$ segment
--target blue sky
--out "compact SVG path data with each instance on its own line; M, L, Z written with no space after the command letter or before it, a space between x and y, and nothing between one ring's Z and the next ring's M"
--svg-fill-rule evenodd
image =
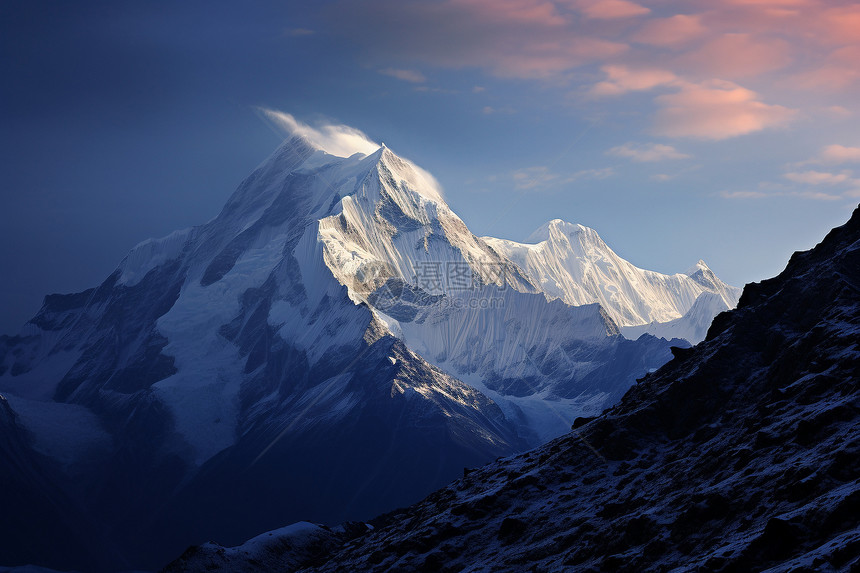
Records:
M620 254L640 267L678 273L702 258L727 282L739 285L779 273L792 251L812 247L828 229L845 221L860 198L860 63L860 4L835 0L653 0L371 0L363 1L226 3L222 2L5 2L0 5L1 82L0 87L0 270L0 332L13 333L37 311L44 293L80 291L102 281L136 242L212 219L238 183L277 146L282 136L259 108L282 110L311 125L350 125L429 170L443 184L448 202L476 234L522 240L546 220L557 217L591 226Z

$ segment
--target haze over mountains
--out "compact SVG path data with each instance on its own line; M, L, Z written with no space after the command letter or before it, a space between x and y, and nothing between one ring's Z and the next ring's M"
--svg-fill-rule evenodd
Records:
M624 338L624 328L643 327L659 335L661 327L696 342L716 312L735 305L738 290L721 283L702 262L687 273L668 276L639 269L616 256L590 228L552 220L529 245L475 236L448 206L432 176L384 147L339 157L306 133L290 138L240 185L218 216L206 224L138 244L101 285L78 294L46 296L43 307L16 337L0 336L0 386L5 464L1 484L17 500L3 525L0 564L36 562L64 568L109 569L158 566L191 543L212 539L233 544L298 518L327 523L364 518L416 500L471 467L533 447L566 431L576 416L596 414L619 399L635 380L671 359L669 347L689 344L648 335ZM37 533L47 518L70 543L57 545Z

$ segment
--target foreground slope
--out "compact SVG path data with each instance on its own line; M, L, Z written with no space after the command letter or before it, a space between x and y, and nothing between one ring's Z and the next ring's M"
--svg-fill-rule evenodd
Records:
M779 277L747 286L736 311L719 315L705 342L690 350L679 350L674 360L630 390L619 404L593 420L578 420L572 433L524 455L504 459L475 471L415 505L377 518L368 533L327 532L327 542L342 542L336 554L311 554L293 568L310 571L440 570L444 571L668 570L680 567L722 571L776 570L853 570L860 566L860 324L860 208L846 225L835 229L813 250L795 254ZM218 569L217 547L192 549L167 569L191 571Z

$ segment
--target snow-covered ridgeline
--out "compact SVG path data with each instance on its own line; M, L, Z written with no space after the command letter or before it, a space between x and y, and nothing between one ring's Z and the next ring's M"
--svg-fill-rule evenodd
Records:
M741 290L727 285L718 280L702 261L692 270L699 273L700 280L684 274L667 275L638 268L620 257L590 228L556 219L547 223L533 234L527 243L522 243L489 237L485 239L492 247L516 263L542 290L549 298L559 298L572 305L599 303L620 327L671 321L679 318L690 310L699 295L705 292L717 292L730 309L736 305Z

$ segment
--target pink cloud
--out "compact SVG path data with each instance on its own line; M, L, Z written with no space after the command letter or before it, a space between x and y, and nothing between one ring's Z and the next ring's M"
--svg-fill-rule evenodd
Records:
M823 28L823 39L836 43L846 43L851 44L860 42L860 4L851 4L830 8L823 11L820 18L820 24Z
M649 13L651 9L627 0L578 0L576 4L586 17L594 19L610 19L627 18L645 15Z
M730 199L755 199L766 198L771 196L770 194L758 191L724 191L719 194L723 197Z
M802 198L814 200L829 201L837 201L841 199L841 196L815 191L801 191L797 192L790 193L790 195Z
M451 69L480 68L498 77L530 79L556 79L576 67L613 58L628 50L626 43L611 35L602 35L595 29L586 34L577 29L579 19L572 14L569 6L547 0L441 0L437 2L410 0L368 0L360 4L344 2L337 6L337 19L332 21L339 32L367 50L367 56L383 63L379 67L408 68L421 64Z
M860 45L845 46L832 51L815 66L795 74L791 78L793 87L810 90L843 91L855 85L860 79L860 68L857 63L860 62Z
M792 86L796 88L808 90L842 91L855 84L860 77L860 72L855 69L829 65L803 71L792 76L791 81Z
M672 146L661 144L652 143L642 144L637 144L633 142L628 142L620 146L614 147L608 150L605 154L615 156L628 158L636 162L653 162L689 158L689 155L682 153Z
M661 108L657 113L654 130L656 134L673 137L688 137L715 140L719 140L786 125L794 119L797 111L782 106L765 104L759 100L758 94L731 82L712 80L698 84L687 84L677 93L658 96L655 100Z
M687 43L692 40L704 36L708 30L701 24L701 15L687 15L679 14L666 18L651 19L634 35L634 40L640 43L662 46L670 46Z
M691 1L670 0L648 3L631 0L366 0L359 4L341 0L330 13L335 30L363 49L362 59L374 68L388 70L475 69L496 77L540 80L563 84L587 81L588 73L572 73L584 66L599 65L608 75L595 85L577 90L598 97L662 88L681 90L686 85L713 79L756 81L755 88L770 97L785 92L787 101L807 102L812 110L839 103L851 108L844 100L824 99L825 93L857 88L860 78L860 0L743 0ZM769 125L783 122L791 110L759 103L745 102L750 129L758 119ZM817 96L790 93L805 89L818 91ZM664 112L660 122L667 122L670 112Z
M663 85L670 85L678 81L677 76L670 71L655 69L631 69L624 66L603 66L602 71L606 74L607 79L596 84L590 90L590 95L596 97L620 95L629 92L650 90Z
M826 201L837 201L843 199L839 195L835 195L816 191L779 191L775 192L747 191L724 191L719 194L726 199L771 199L779 197L791 197L811 200Z
M593 61L601 61L626 51L628 45L585 37L577 37L553 41L537 42L524 46L520 49L508 49L494 55L497 61L493 67L494 74L501 77L534 78L546 78Z
M726 78L740 78L757 76L763 73L782 68L791 63L790 51L791 47L788 42L777 38L759 38L747 33L728 33L715 38L681 60L686 67L698 73L705 72L713 77Z
M812 4L811 0L727 0L727 4L731 4L745 6L765 6L770 7L775 6L779 7L784 6L803 6Z
M411 83L422 83L426 82L426 77L418 71L406 69L385 68L387 69L378 70L380 74L387 75Z
M836 185L849 181L851 173L846 171L837 174L812 170L801 172L790 172L782 175L787 179L796 183L801 183L811 185Z
M860 147L849 147L837 144L833 144L825 147L820 154L819 158L821 162L834 164L847 163L860 163Z

